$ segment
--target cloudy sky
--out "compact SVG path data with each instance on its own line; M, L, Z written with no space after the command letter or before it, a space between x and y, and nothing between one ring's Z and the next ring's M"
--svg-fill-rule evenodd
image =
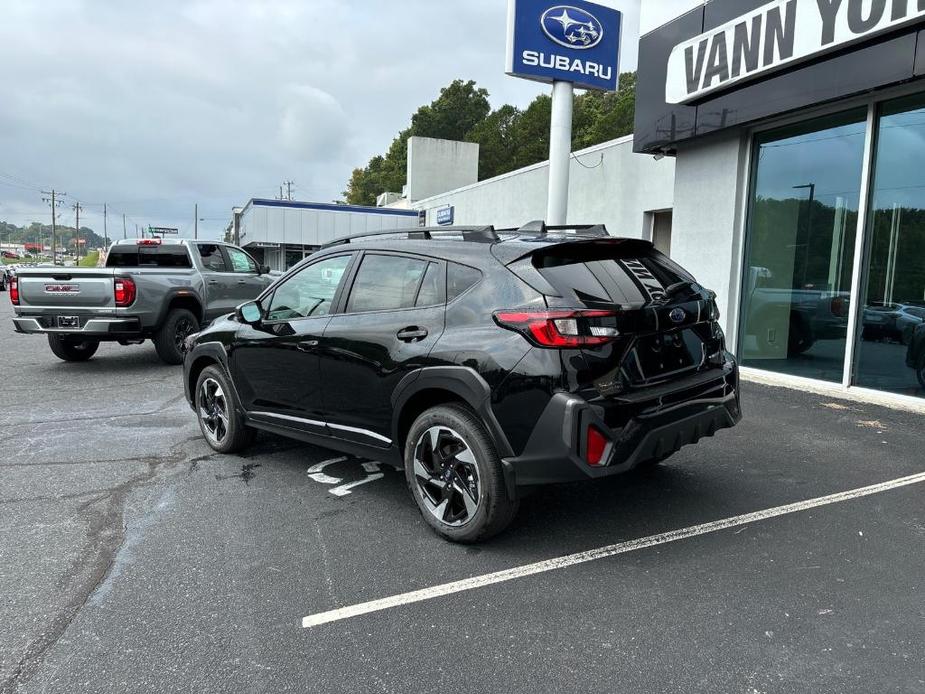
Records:
M417 107L432 100L454 78L473 79L490 91L492 104L527 105L545 86L504 76L506 0L401 0L389 4L371 0L160 0L156 2L137 0L5 0L0 33L0 219L20 224L51 217L38 189L56 188L69 194L60 220L73 225L75 199L85 204L82 222L102 232L102 202L110 204L110 234L121 234L123 212L131 235L135 223L178 226L192 236L194 203L198 203L202 235L217 237L228 223L231 208L253 197L273 197L287 178L295 182L293 198L325 202L339 197L352 170L386 148ZM635 70L641 0L605 0L625 11L623 70ZM671 5L685 9L692 0L658 0L659 11L671 15Z

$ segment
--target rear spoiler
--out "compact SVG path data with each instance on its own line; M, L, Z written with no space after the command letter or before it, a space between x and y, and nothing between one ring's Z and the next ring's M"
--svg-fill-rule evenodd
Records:
M525 258L590 247L602 247L619 248L629 253L648 252L655 248L650 241L610 236L605 229L603 235L599 236L594 235L590 236L581 233L567 236L547 234L536 238L520 238L522 242L537 242L536 247L525 249L523 244L514 244L508 245L503 242L492 245L492 252L496 259L506 265L510 265ZM603 225L598 227L589 227L589 229L599 228L604 229ZM555 231L551 226L550 230Z
M502 231L505 233L513 233L536 236L547 236L552 232L573 232L575 236L595 238L602 238L610 236L605 226L601 224L595 225L573 225L547 226L545 222L541 220L536 220L528 223L517 229L507 229Z

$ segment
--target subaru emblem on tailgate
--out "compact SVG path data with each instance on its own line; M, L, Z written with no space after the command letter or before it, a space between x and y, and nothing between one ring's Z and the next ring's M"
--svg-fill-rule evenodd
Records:
M596 17L581 9L570 6L561 5L550 8L541 16L541 24L544 32L554 42L563 46L576 49L589 49L598 45L603 38L603 27Z
M687 317L687 313L683 309L679 308L675 308L670 312L669 317L671 321L677 324L683 323Z

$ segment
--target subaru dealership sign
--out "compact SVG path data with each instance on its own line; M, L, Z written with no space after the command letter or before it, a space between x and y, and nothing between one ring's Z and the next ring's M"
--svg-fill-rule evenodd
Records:
M436 218L437 224L442 226L454 224L455 214L455 210L454 206L448 206L438 209L436 212Z
M622 14L614 9L579 0L562 3L546 0L509 0L506 74L543 82L571 82L578 88L615 91L618 85Z

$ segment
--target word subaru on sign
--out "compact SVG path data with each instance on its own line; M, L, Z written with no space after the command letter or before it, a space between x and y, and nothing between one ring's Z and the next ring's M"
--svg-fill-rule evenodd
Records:
M922 19L925 15L925 0L776 0L710 31L677 45L671 52L668 63L666 90L666 102L672 104L688 103L718 90L871 38L885 32Z
M617 89L619 72L619 54L622 14L614 9L579 0L563 3L538 0L509 0L507 58L506 74L547 83L557 81L570 82L581 88L611 91Z

